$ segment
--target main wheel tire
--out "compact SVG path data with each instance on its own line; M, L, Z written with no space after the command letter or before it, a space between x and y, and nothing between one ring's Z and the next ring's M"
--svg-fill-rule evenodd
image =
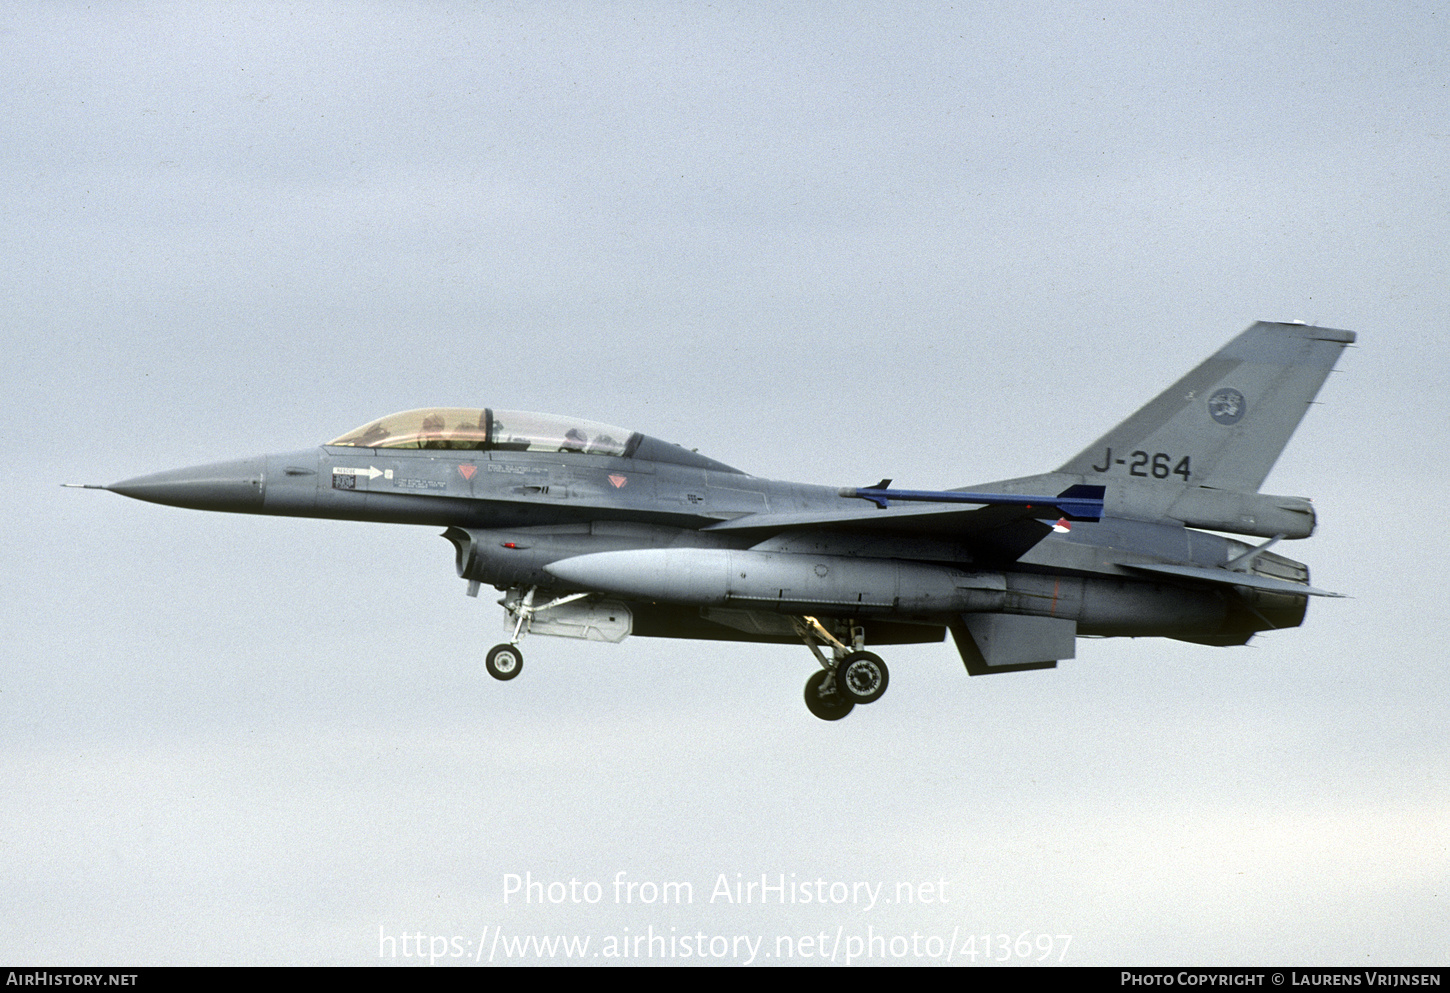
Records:
M511 680L520 674L523 661L521 651L513 644L500 644L491 649L486 656L486 669L493 678L503 681Z
M837 692L843 698L855 704L867 704L877 701L885 692L889 683L889 672L882 658L870 652L853 652L842 659L837 666Z
M854 707L854 703L844 698L837 692L823 694L822 687L831 673L826 670L820 670L813 674L806 683L804 694L805 703L812 714L821 720L834 721L843 718L849 714Z

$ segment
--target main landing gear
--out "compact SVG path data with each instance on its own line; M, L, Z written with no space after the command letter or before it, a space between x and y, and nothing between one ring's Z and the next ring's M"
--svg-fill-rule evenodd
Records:
M509 642L494 646L486 655L485 666L490 676L502 681L511 680L520 674L523 663L523 656L518 644L528 632L534 617L538 613L566 603L581 599L591 594L579 593L557 598L540 606L535 606L533 601L538 587L531 587L520 597L517 588L511 589L499 603L515 621L512 636Z
M797 631L823 668L808 679L804 691L805 703L812 714L822 720L833 721L847 716L857 704L867 704L877 701L885 692L889 683L889 671L881 657L863 650L865 629L853 624L849 630L851 645L846 645L830 632L813 616L794 620ZM832 658L828 660L820 649L819 644L829 644L832 650Z

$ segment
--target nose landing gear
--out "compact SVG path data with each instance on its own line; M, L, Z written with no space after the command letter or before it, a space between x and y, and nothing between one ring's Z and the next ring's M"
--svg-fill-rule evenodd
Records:
M510 589L503 600L498 601L509 616L515 619L512 636L509 642L494 646L486 655L485 668L493 678L504 681L510 680L518 676L522 669L523 655L517 644L528 634L536 614L564 604L580 600L591 594L578 593L556 598L540 606L533 606L537 587L531 587L519 596L519 588Z
M485 664L487 672L496 679L506 681L518 676L522 668L522 654L516 644L505 643L495 646L487 653Z

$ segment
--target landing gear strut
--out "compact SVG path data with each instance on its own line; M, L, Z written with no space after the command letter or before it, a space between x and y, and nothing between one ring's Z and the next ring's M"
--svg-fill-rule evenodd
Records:
M794 621L797 632L820 663L822 670L813 674L807 682L804 693L806 705L813 715L823 720L835 721L845 717L858 704L868 704L876 701L884 694L889 683L889 671L880 656L864 651L864 628L853 624L849 630L851 645L846 645L814 617L803 617ZM817 643L830 644L833 657L828 660Z

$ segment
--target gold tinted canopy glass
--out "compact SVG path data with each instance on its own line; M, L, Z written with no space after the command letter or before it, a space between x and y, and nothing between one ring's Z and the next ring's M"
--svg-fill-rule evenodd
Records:
M574 452L620 456L625 455L633 432L617 427L565 416L518 411L466 408L426 408L393 414L363 426L326 443L331 446L403 449L480 450Z

